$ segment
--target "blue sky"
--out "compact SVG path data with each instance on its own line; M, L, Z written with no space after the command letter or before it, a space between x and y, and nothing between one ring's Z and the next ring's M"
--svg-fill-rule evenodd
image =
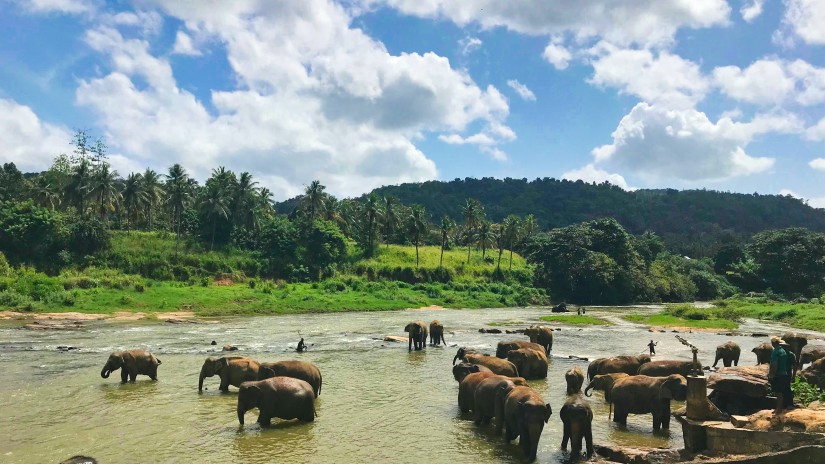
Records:
M123 175L149 167L161 171L178 161L201 181L220 164L237 171L249 171L281 200L294 195L315 178L339 196L357 195L383 184L463 177L550 177L612 182L625 188L697 188L795 195L825 208L825 10L823 0L592 0L585 2L569 0L370 0L198 1L0 0L0 139L5 140L0 162L14 161L25 172L46 169L55 155L69 150L70 133L82 127L107 140L112 165Z

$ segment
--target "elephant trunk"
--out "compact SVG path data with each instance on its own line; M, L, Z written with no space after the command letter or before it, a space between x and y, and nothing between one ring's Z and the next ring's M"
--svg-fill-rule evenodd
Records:
M456 362L459 358L459 353L461 352L457 352L455 356L454 355L453 364L454 366Z
M237 412L238 418L240 425L244 425L244 415L246 411L245 410L244 406L239 402L238 406L237 407Z
M101 372L101 377L105 379L108 378L111 372L112 371L108 369L108 364L104 366Z
M594 387L594 386L591 381L591 384L590 382L586 388L585 387L584 393L587 397L591 397L592 395L591 391Z
M198 391L201 392L202 390L203 385L205 377L207 376L205 371L204 368L202 368L200 373L198 387Z

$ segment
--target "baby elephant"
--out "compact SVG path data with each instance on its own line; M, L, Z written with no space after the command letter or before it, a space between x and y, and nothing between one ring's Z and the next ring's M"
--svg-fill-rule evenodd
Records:
M114 371L122 368L121 377L121 382L125 384L128 380L134 383L138 374L149 376L153 381L157 381L157 369L162 362L148 351L142 350L129 350L127 351L117 352L111 353L101 372L101 377L105 379Z
M238 395L237 410L238 419L241 425L244 425L244 414L249 410L257 407L259 411L257 422L263 426L270 426L272 418L291 419L297 419L307 422L313 422L316 414L314 406L315 396L312 387L305 381L289 377L273 377L265 380L245 382L241 384Z

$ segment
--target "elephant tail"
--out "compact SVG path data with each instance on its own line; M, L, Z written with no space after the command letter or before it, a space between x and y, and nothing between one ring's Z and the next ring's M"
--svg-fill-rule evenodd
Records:
M319 379L318 394L320 397L321 391L323 380L322 376L319 372Z

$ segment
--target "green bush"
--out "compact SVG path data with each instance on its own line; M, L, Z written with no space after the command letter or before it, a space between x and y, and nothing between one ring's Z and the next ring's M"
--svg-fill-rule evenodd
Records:
M20 293L12 289L5 290L0 293L0 307L15 308L19 308L30 304L32 301L28 296Z

